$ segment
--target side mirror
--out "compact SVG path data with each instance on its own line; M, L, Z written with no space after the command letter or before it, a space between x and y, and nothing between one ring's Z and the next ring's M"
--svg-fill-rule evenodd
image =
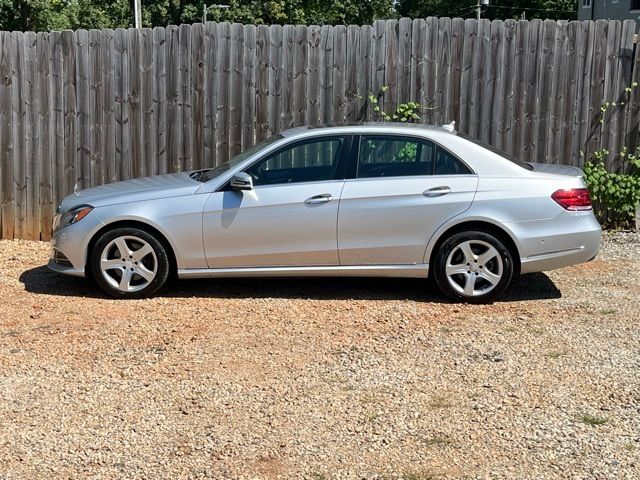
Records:
M231 188L238 191L247 190L253 190L253 182L252 178L248 173L244 172L238 172L232 176L230 183Z

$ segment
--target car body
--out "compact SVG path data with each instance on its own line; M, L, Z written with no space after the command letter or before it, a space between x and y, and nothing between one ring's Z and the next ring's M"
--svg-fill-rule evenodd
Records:
M167 270L174 270L179 278L250 276L390 276L426 278L442 244L454 234L477 232L490 235L509 256L510 279L519 273L548 270L585 262L597 255L602 231L593 213L581 170L571 166L522 163L455 132L454 128L395 123L376 123L316 128L299 127L287 130L213 169L163 175L106 184L69 195L61 202L55 219L50 269L83 278L91 269L92 254L100 237L117 228L141 229L159 241L167 256ZM477 272L469 270L453 276L464 291L444 292L460 300L487 301L494 298L499 289L471 292L464 278ZM112 245L102 263L117 259L134 268L121 253L133 250L126 239L120 250ZM144 288L108 292L117 296L141 296L152 293ZM471 268L484 248L480 239L475 253L467 251L467 263ZM121 277L111 274L114 286Z

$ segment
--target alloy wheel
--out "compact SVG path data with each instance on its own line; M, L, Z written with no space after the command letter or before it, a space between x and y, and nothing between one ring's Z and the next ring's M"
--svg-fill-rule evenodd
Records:
M158 269L158 261L154 250L151 245L141 238L134 236L120 236L109 242L102 252L100 260L100 268L102 276L112 287L124 292L137 292L147 287L155 279Z
M446 275L449 285L460 294L470 297L482 296L493 290L499 283L502 278L504 266L502 258L498 250L491 244L482 240L465 240L452 249L446 260Z

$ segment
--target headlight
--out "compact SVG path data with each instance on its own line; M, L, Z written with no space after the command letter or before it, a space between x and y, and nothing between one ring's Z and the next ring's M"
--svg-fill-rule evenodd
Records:
M93 207L86 205L76 207L76 208L67 212L61 214L57 214L54 220L53 230L56 231L70 225L76 223L81 220L93 210Z

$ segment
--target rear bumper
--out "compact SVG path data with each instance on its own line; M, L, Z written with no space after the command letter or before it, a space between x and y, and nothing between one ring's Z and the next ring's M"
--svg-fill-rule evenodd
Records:
M521 273L527 273L551 270L587 262L593 259L599 251L601 240L601 228L597 221L592 213L576 213L572 212L557 218L538 222L521 222L528 225L509 224L509 226L520 240L521 244Z

